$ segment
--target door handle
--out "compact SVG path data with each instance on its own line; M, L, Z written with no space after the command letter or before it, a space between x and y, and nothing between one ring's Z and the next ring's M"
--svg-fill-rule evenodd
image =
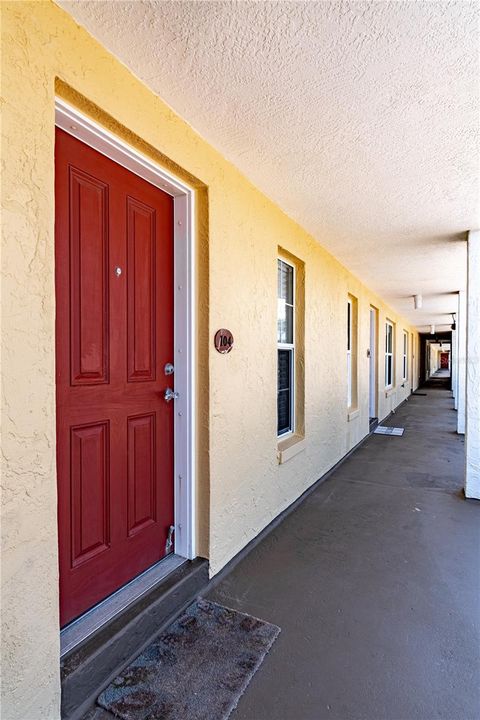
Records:
M166 402L170 402L172 400L178 399L179 397L179 393L173 390L169 387L168 386L165 390L164 394L164 398Z

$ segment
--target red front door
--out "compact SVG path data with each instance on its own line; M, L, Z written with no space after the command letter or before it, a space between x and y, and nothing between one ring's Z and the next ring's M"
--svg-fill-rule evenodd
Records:
M162 396L169 380L164 371L165 364L173 361L173 198L57 128L56 135L56 343L57 453L61 623L64 625L165 556L169 526L173 523L173 402L167 403Z

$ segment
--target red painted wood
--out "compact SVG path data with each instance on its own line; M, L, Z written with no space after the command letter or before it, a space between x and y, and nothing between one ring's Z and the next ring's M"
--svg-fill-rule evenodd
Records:
M129 197L127 201L127 265L128 269L127 312L128 332L127 336L128 356L128 380L133 381L146 381L155 379L155 339L156 329L155 306L155 210Z
M156 495L155 476L155 416L154 413L128 419L128 534L132 535L154 522L156 517L155 499Z
M80 171L74 167L69 167L70 236L70 319L71 381L73 385L81 384L104 383L108 382L108 214L108 185Z
M72 567L76 567L107 549L110 541L109 504L109 422L101 422L96 424L72 427L70 435L71 477L71 507Z
M173 521L173 404L164 402L163 392L168 382L163 365L173 361L173 198L57 128L56 135L56 330L57 452L61 625L66 624L163 557L168 530ZM122 269L120 277L115 274L116 266Z

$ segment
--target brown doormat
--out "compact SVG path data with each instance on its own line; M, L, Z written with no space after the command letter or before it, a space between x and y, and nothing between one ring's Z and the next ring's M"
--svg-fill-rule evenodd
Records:
M98 698L98 704L123 720L227 720L281 630L277 626L231 609L200 599L193 603L181 617L161 635L108 686Z

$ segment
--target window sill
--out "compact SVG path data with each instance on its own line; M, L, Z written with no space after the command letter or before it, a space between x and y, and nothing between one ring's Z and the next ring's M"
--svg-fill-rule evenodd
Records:
M278 444L277 454L278 464L283 464L304 450L306 446L306 441L301 435L293 434L287 438L279 441Z
M385 389L385 397L387 398L394 394L396 391L396 387L393 387Z
M347 415L348 422L349 422L359 417L360 413L359 409L357 407L357 409L349 411Z

